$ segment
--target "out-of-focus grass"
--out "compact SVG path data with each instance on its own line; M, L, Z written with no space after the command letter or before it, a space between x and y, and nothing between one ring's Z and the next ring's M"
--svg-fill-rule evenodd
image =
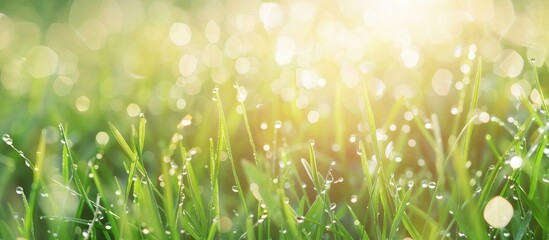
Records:
M542 17L549 8L545 1L476 3L415 1L409 6L402 1L297 1L267 2L245 1L72 1L21 1L0 3L0 131L6 144L0 144L0 199L5 205L0 210L0 238L102 239L137 238L176 239L266 239L270 238L291 239L361 239L523 238L532 239L549 238L549 213L548 128L546 96L547 64L546 22ZM491 228L482 215L489 201L497 195L507 199L515 209L509 224L501 228Z

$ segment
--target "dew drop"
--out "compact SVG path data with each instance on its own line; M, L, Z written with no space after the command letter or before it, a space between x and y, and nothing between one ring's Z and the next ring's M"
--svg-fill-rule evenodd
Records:
M453 106L455 107L452 107L450 112L451 112L452 115L457 115L459 111L457 107Z
M109 230L113 228L112 227L111 224L107 222L105 225L105 229Z
M428 185L429 189L434 189L436 187L436 183L434 182L430 182Z
M349 142L353 143L356 142L357 138L356 135L352 134L349 138Z
M241 103L245 101L247 97L248 93L246 89L243 87L238 87L237 92L237 101Z
M188 114L189 115L187 115L182 119L180 124L181 124L182 127L186 127L191 125L192 121L192 116Z
M274 123L274 128L276 129L280 129L282 126L282 122L280 120L276 120Z
M336 203L331 203L329 207L331 209L329 210L334 210L336 207L337 206Z
M517 156L513 156L509 161L509 164L513 170L515 170L521 167L523 163L523 159L521 157Z
M358 199L357 195L352 195L351 198L351 203L356 203Z
M303 223L305 219L305 217L303 216L299 216L296 218L298 224L299 223Z
M11 146L13 144L13 140L11 139L10 135L6 134L4 134L2 138L3 140L6 144Z
M238 189L236 185L235 185L233 186L232 187L232 191L234 192L238 192Z
M388 143L385 150L385 154L386 158L389 158L387 159L391 158L391 156L393 152L393 143L392 141Z
M18 195L22 195L24 191L22 187L21 186L17 186L19 187L16 187L16 192Z

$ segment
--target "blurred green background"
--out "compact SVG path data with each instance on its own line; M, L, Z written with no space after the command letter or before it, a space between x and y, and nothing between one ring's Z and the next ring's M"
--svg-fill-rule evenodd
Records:
M102 132L109 132L107 122L111 122L127 134L142 111L147 118L146 163L154 172L174 133L181 134L186 147L197 147L206 160L208 139L217 135L217 116L212 91L218 85L227 114L235 160L252 158L236 97L243 99L257 144L268 160L281 146L295 151L294 159L305 155L308 139L314 139L321 159L326 163L334 160L343 164L334 170L351 182L358 181L358 163L357 139L368 139L367 128L363 120L362 83L374 98L374 111L381 126L392 107L400 98L427 121L436 113L442 128L443 139L448 139L455 115L464 110L458 108L460 92L470 87L478 59L482 58L484 68L478 112L483 114L474 140L478 147L484 144L484 133L488 130L505 147L513 137L495 122L495 117L511 124L517 119L525 119L517 97L524 96L539 107L541 100L534 86L532 64L538 67L543 89L547 90L547 48L549 44L549 1L471 0L404 0L370 1L352 0L330 1L310 0L266 2L251 0L198 1L100 0L95 1L79 0L71 1L22 0L0 2L0 134L9 134L17 147L32 157L41 130L46 129L47 161L53 173L61 166L61 148L58 124L67 124L71 146L80 159L89 159L101 154L101 164L114 167L108 171L121 174L121 153L111 136L109 142ZM397 113L395 124L385 134L388 141L410 131L410 140L401 154L402 163L396 172L414 171L424 165L417 159L426 159L428 169L435 169L429 162L433 154L428 144L419 139L420 133L405 115L412 111L405 108ZM14 187L31 183L23 160L5 144L0 144L0 177L11 181L0 181L0 201L16 198ZM484 147L471 149L478 160L473 163L475 168L486 167L482 160L490 157ZM186 115L192 116L192 125L181 130L177 126ZM273 125L277 120L283 123L275 138ZM230 191L231 183L227 183L223 191Z

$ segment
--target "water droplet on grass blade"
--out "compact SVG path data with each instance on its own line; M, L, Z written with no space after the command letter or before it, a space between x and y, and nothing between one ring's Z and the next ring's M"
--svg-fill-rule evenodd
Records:
M491 226L495 228L502 228L506 226L510 221L513 215L513 207L509 201L502 197L496 196L489 201L484 210L483 216L487 223Z
M19 187L16 187L16 192L18 195L22 195L24 192L23 188L21 186L17 186Z
M523 159L521 157L517 156L513 156L509 161L509 164L513 170L515 170L521 167L523 163Z
M13 140L11 139L10 135L6 134L4 134L2 138L3 140L6 144L11 146L13 144Z
M242 103L243 102L246 100L248 94L247 90L243 87L238 87L237 92L237 101Z
M352 195L351 198L351 203L356 203L358 199L357 195Z
M299 223L303 223L305 219L305 217L303 216L299 216L296 218L298 224Z
M238 192L238 188L235 184L233 187L232 185L232 191L234 192Z
M274 122L274 128L276 129L280 129L282 126L282 122L279 120L278 120Z
M385 154L386 158L390 159L393 152L393 143L392 141L388 143L385 150Z

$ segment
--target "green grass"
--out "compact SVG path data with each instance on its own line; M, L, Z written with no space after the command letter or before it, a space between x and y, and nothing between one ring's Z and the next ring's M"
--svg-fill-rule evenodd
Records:
M216 87L212 103L217 110L217 137L209 139L209 147L206 152L185 144L181 135L189 126L180 126L171 139L147 141L147 118L141 113L136 127L132 125L129 132L119 130L114 123L109 123L110 133L117 143L97 147L97 152L110 157L107 161L119 161L118 168L109 167L100 154L83 160L70 144L70 129L65 125L59 124L62 146L57 156L61 157L61 169L52 168L52 158L45 159L47 149L44 131L38 141L35 154L26 155L16 147L18 143L5 134L4 141L19 155L13 164L29 163L23 174L32 178L32 183L17 189L17 194L1 212L0 237L6 239L21 237L30 239L57 238L114 239L124 238L177 239L272 239L318 239L322 238L345 239L401 239L405 237L416 239L437 239L466 237L471 239L512 238L540 239L549 237L549 217L546 210L549 197L547 155L548 117L528 101L521 102L527 110L527 119L507 128L493 122L487 123L506 133L510 128L508 145L501 148L488 132L484 145L471 145L475 134L482 63L479 59L474 83L462 95L470 95L466 111L457 114L453 137L447 140L442 137L437 115L424 119L420 109L407 102L408 109L415 113L412 123L418 133L415 140L426 144L433 171L423 168L408 176L399 172L402 166L395 160L395 153L406 153L407 134L398 135L390 143L379 138L393 121L382 122L376 118L368 88L362 90L363 117L368 133L357 145L362 171L354 171L347 162L329 161L316 147L316 139L295 147L286 145L278 146L273 156L257 150L255 137L261 137L250 123L243 103L236 104L241 108L240 120L246 131L232 129L227 123L223 95ZM502 196L511 202L515 210L511 223L504 229L489 228L482 216L485 205L493 196ZM156 157L159 169L144 161L144 151L154 142L161 143L162 154ZM246 135L235 139L244 146L254 159L237 158L231 147L235 142L234 134ZM504 161L515 155L525 158L522 168L514 170ZM351 174L361 174L356 181L343 185L347 178L352 179ZM480 151L483 161L474 160L470 153ZM272 143L280 141L276 125ZM14 189L4 188L2 196L10 195ZM395 104L392 113L401 111L401 104ZM9 177L3 177L1 186L6 186ZM335 194L354 195L352 200ZM4 160L4 166L11 166L13 160ZM468 161L474 161L475 172ZM4 172L13 171L13 167L7 167ZM342 176L341 171L352 171ZM108 151L120 153L111 156Z
M0 1L0 136L0 239L418 239L549 239L549 111L547 100L549 69L544 38L548 23L542 16L549 11L549 1L486 1L478 6L460 1L348 1L255 1L251 0L119 1L49 1ZM483 216L489 202L498 195L511 203L515 212L506 227L492 228ZM438 70L447 73L442 84L434 80ZM513 169L510 159L522 158L522 165ZM442 95L438 85L447 84L448 93Z

